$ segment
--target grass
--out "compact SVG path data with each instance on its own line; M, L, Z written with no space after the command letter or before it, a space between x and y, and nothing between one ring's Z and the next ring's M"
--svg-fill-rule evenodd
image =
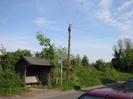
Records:
M0 96L5 96L14 94L21 93L26 91L26 88L22 87L4 87L0 89Z
M63 74L63 82L61 87L60 83L57 84L53 86L52 83L48 83L50 84L46 87L43 88L51 88L49 89L57 88L62 90L79 89L83 87L88 87L97 85L101 85L115 82L119 81L123 81L128 79L129 78L133 78L133 74L123 73L119 72L112 68L108 68L103 71L100 71L96 69L93 67L78 67L74 69L72 73L72 77L71 80L69 80L67 79L65 74ZM0 88L0 95L9 95L19 93L21 93L27 90L26 89L25 87L21 87L16 85L17 86L4 87Z
M78 87L76 88L81 87L88 87L92 86L105 84L112 83L119 81L124 81L130 78L133 78L133 75L132 74L124 73L119 72L112 68L108 68L104 71L99 71L96 69L92 67L77 67L79 68L75 68L72 74L72 80L70 81L66 79L63 80L63 84L62 86L58 85L57 87L61 88L62 90L66 90L73 89L75 85L76 86Z

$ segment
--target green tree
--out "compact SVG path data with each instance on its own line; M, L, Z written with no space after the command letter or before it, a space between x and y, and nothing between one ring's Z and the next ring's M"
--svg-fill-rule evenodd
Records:
M83 66L82 65L82 61L79 54L77 54L76 57L74 55L71 61L71 65L76 68L77 67Z
M126 39L121 40L123 39L118 40L117 45L114 46L114 58L112 60L112 64L114 67L115 68L120 71L129 72L133 72L132 68L133 66L133 61L132 63L133 59L133 44L131 40L126 38Z
M82 59L82 65L85 66L89 66L89 61L87 56L85 54Z
M18 57L29 56L29 57L33 56L33 55L30 50L28 50L24 49L24 50L19 49L14 52L14 56Z
M65 48L59 47L61 48L56 48L55 54L58 59L61 58L63 63L63 67L66 68L67 66L67 49Z
M1 54L5 54L6 52L6 48L3 48L5 47L1 44L0 52Z
M10 52L4 51L4 54L3 52L1 56L0 54L0 94L9 94L22 90L23 86L24 88L24 83L23 79L20 79L20 76L17 74L16 73L14 69L15 64L18 58L22 57L23 56L29 56L33 55L29 52L31 51L25 50L19 50L21 49L18 50L14 52Z
M53 43L51 43L51 40L44 35L42 33L38 32L36 37L37 37L38 40L40 45L43 46L42 51L40 52L35 53L36 55L37 56L43 58L47 58L45 59L49 60L50 63L54 65L54 67L51 72L50 74L51 82L53 85L58 85L59 83L60 72L58 71L60 71L60 67L58 63L58 60L60 56L57 54L60 53L60 55L62 51L60 49L60 51L55 48Z
M6 64L8 64L7 67L8 65L14 67L15 64L18 59L24 56L32 56L31 52L28 50L22 50L18 49L17 51L13 52L7 52L7 51L2 54L1 57L1 64L3 64L6 68Z
M111 63L104 62L102 59L98 59L100 60L97 60L95 64L93 65L97 70L104 71L108 69L106 68L111 68Z
M82 62L81 58L79 54L77 54L76 57L76 66L78 66L78 67L82 66Z
M38 40L40 45L44 46L43 47L42 51L39 53L37 51L36 56L37 56L48 59L51 63L54 63L55 53L54 44L51 43L50 39L43 35L42 33L38 32L36 37L37 37Z

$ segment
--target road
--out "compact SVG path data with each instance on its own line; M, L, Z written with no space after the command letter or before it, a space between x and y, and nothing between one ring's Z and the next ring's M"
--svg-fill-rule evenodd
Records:
M57 95L44 97L43 99L77 99L80 95L84 93L83 91L70 91L72 92L68 92L62 93Z
M85 92L81 91L77 91L74 90L70 91L64 91L66 92L58 91L35 91L29 92L22 94L18 95L20 94L17 95L11 96L0 96L0 99L77 99L77 97L78 97L83 93Z
M101 87L103 87L103 85L99 86L96 86L88 88L84 88L80 91L70 90L72 91L65 91L55 90L41 89L32 88L32 91L20 94L13 95L9 96L0 96L0 99L76 99L82 94L85 92L87 91L85 90ZM117 84L111 84L110 88L111 87L115 87L114 88L120 84L115 83Z
M82 94L85 92L86 92L86 90L100 87L104 87L102 85L101 86L97 86L89 88L84 89L80 91L73 91L75 90L66 92L56 95L50 96L48 96L41 99L76 99ZM113 84L108 86L109 88L109 86L113 88L114 86L114 88L119 85L116 83Z
M25 93L21 94L14 95L8 96L0 96L0 99L76 99L82 94L85 92L86 92L86 90L95 88L100 87L102 86L94 86L96 87L86 88L85 88L79 91L72 90L70 91L63 91L53 90L49 90L45 89L47 90L43 89L32 89L32 91L30 92Z

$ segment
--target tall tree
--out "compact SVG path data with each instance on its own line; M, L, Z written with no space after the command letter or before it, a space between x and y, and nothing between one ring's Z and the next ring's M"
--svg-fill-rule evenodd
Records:
M42 56L44 59L44 57L50 61L52 63L53 63L55 55L54 43L53 45L50 40L50 39L43 35L42 33L38 32L36 38L37 36L37 38L39 42L39 44L43 46L43 48L40 54L41 54L43 55L39 55L39 53L36 54L36 56Z
M89 61L87 56L85 54L82 59L82 65L85 66L89 66Z
M133 44L131 40L126 38L126 39L121 40L123 39L118 40L117 45L114 46L114 58L112 60L112 64L114 67L115 68L118 70L126 72L133 72L133 70L130 69L133 67L133 61L132 63L133 59Z
M43 58L47 58L45 59L49 60L50 63L54 65L54 67L51 72L50 75L50 79L52 80L50 80L53 85L57 85L59 82L60 73L59 72L60 68L58 64L58 60L59 56L56 55L56 48L55 48L53 43L51 43L51 40L41 33L39 31L36 36L38 40L40 45L43 46L42 51L41 52L37 52L36 55L37 56Z
M71 65L74 67L78 67L82 66L82 61L79 54L78 53L75 57L74 55L71 61Z
M94 65L94 66L97 70L104 71L108 68L109 68L113 67L111 65L111 63L104 62L102 59L98 59L100 60L97 60L95 64Z

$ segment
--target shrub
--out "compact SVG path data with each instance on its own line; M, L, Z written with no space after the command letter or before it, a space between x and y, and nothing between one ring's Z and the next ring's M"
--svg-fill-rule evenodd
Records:
M2 66L1 64L0 67L0 95L6 95L15 93L19 91L22 91L24 88L24 83L22 79L21 80L19 75L15 73L15 71L10 68L5 68L3 71Z

